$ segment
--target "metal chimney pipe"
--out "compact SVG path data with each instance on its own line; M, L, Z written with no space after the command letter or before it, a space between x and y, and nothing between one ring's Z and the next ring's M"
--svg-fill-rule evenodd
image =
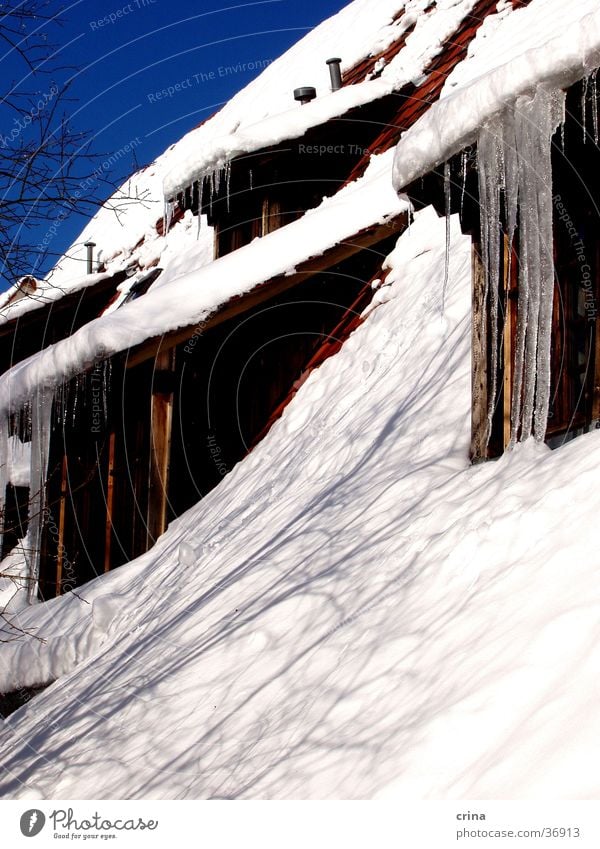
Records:
M331 91L334 92L342 88L342 78L340 65L342 60L339 58L331 58L326 61L326 63L329 67L331 83Z
M87 275L93 274L93 250L96 245L94 242L88 241L90 242L86 242L84 246L87 248Z
M316 89L313 87L302 87L294 90L294 99L299 102L303 105L305 105L316 98Z

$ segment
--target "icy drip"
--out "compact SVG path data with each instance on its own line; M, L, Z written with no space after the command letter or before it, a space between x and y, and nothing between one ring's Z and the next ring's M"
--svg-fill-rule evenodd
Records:
M208 191L208 202L210 214L212 214L213 206L213 202L218 198L223 184L225 188L227 211L229 211L230 203L230 192L231 162L229 161L224 165L210 171L200 178L198 182L198 194L199 198L198 217L200 218L202 206L202 198L204 191Z
M482 215L481 228L482 261L486 274L486 288L485 297L490 306L491 358L491 383L488 407L488 438L491 430L491 424L496 402L497 388L498 344L498 297L500 262L500 196L501 174L500 164L501 160L501 127L494 123L481 131L478 142L478 168L480 207Z
M203 203L204 189L204 178L200 178L197 182L198 201L197 222L197 239L199 238L201 230L201 224Z
M109 411L109 400L111 396L112 368L112 360L110 358L103 361L103 403L104 423L106 427L108 425Z
M520 225L519 301L515 348L511 413L511 443L533 435L538 442L545 438L550 395L550 365L551 331L554 286L553 257L551 141L555 131L564 120L565 93L539 87L534 97L520 97L515 104L481 131L478 142L482 247L482 256L486 273L486 294L490 307L492 362L492 387L489 409L489 427L496 400L498 352L498 301L500 266L500 186L503 193L508 243L511 248L518 218Z
M225 173L226 195L226 200L227 212L231 211L230 210L230 192L231 170L231 161L227 161L225 168Z
M72 426L75 427L78 411L81 401L81 397L85 396L86 380L86 376L82 374L78 374L71 382L69 389L69 396L72 401L71 405L72 411Z
M37 594L42 536L44 523L46 480L47 475L52 405L52 393L40 390L32 406L32 425L29 508L28 521L28 545L26 554L29 583L29 602L35 601Z
M582 99L581 103L582 121L583 141L585 144L587 137L587 102L588 82L588 78L584 77L582 84Z
M446 242L445 259L444 276L442 289L441 312L443 317L445 310L445 303L449 274L450 252L451 230L451 177L450 162L446 161L444 169L444 186L445 206L446 228Z
M461 180L462 182L461 191L460 214L462 219L464 207L464 201L466 186L467 174L468 156L467 151L463 151L461 157Z
M540 306L536 377L536 404L534 416L534 438L541 442L545 437L550 401L551 379L551 358L552 320L554 293L553 219L552 172L552 139L556 130L565 121L566 94L561 91L550 92L543 90L542 98L536 97L542 101L532 117L539 119L539 129L535 137L537 152L536 165L539 182L536 194L538 231L534 236L539 245L540 267Z
M165 206L163 222L163 234L166 235L171 227L175 203L172 201L166 201Z
M600 134L598 104L598 82L597 84L598 67L594 71L582 80L581 97L581 121L584 143L587 142L588 134L588 108L591 113L591 122L592 126L589 132L593 135L594 143L598 145L600 138Z
M588 88L590 93L592 120L593 134L594 142L597 147L599 140L599 129L598 106L598 98L597 77L598 69L595 69L589 77Z
M64 427L66 423L67 411L67 387L64 383L60 383L55 390L55 414L57 423Z
M4 530L4 513L5 507L6 489L8 482L8 448L9 422L7 417L3 416L0 422L0 553L2 549Z

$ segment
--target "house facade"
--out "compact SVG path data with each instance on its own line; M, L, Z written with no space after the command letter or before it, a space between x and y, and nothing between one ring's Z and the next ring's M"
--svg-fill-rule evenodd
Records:
M59 298L46 294L33 309L7 305L0 341L5 373L0 382L0 404L6 424L4 467L10 439L31 447L29 481L3 480L5 557L23 541L23 581L30 599L57 596L146 552L171 522L210 491L259 441L309 373L340 347L385 286L385 259L410 221L411 209L433 204L440 215L458 214L473 243L473 350L472 459L491 459L529 435L554 447L600 421L600 355L598 351L598 108L593 43L587 55L569 58L567 47L544 60L544 44L561 35L543 32L506 59L489 49L507 28L531 29L558 6L550 0L437 3L412 0L381 19L361 53L341 62L341 80L335 77L336 55L308 52L327 82L308 87L295 61L284 107L238 130L245 100L207 122L175 146L166 166L158 167L166 210L116 259L110 239L93 235L102 253L92 276ZM257 98L282 75L275 62L256 80ZM581 7L574 24L593 34L598 14ZM313 89L303 104L293 102L294 86Z

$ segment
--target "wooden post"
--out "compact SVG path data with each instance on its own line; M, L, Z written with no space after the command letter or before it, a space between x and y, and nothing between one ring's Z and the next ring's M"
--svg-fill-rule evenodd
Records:
M175 357L175 348L157 353L155 364L156 368L153 377L151 404L151 419L150 460L147 517L147 548L151 547L159 536L167 529L168 487L172 424Z
M475 462L485 459L487 454L488 426L487 336L488 330L485 270L482 263L479 243L474 239L472 245L472 279L473 283L472 298L472 405L471 438L471 460Z
M112 534L113 524L112 520L114 501L114 475L115 453L115 431L111 430L109 437L108 450L106 500L105 538L104 557L104 573L110 571L111 567L112 541Z

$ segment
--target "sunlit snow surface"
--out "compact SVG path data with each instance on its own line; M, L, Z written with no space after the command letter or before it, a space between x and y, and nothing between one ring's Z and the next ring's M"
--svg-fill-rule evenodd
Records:
M46 643L29 640L18 657L9 645L1 651L3 684L32 683L54 676L60 680L8 719L0 732L3 796L75 798L168 797L359 798L376 796L494 798L597 797L600 589L597 579L600 435L585 436L555 452L527 443L497 462L471 468L468 462L470 391L470 244L453 221L445 315L440 314L445 261L445 223L425 209L389 259L393 269L376 308L338 354L311 375L265 440L209 496L179 519L148 554L81 589L82 601L71 594L25 613L21 624L38 628Z

